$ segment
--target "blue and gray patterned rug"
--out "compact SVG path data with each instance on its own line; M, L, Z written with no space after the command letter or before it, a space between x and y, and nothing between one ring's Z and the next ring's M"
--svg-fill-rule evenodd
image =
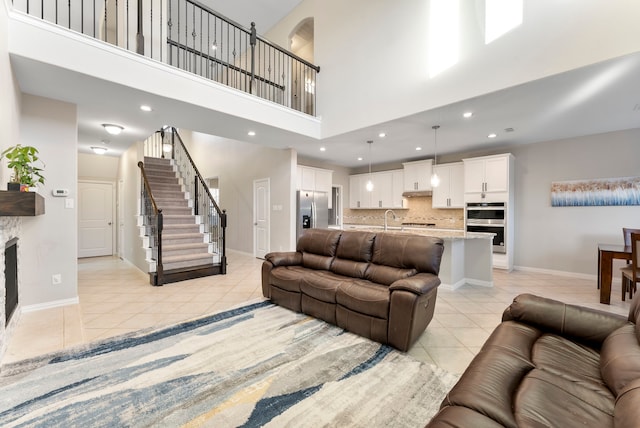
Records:
M420 362L391 348L354 335L334 326L265 302L260 302L170 327L117 337L78 348L4 366L0 374L0 426L85 427L107 426L162 427L251 427L266 426L317 427L321 426L356 427L420 427L426 424L458 377L434 366Z

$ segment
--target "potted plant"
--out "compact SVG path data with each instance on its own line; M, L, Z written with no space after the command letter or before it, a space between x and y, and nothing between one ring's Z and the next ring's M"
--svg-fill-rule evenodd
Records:
M35 191L36 184L45 184L45 179L42 174L44 164L38 155L38 151L35 147L29 146L23 146L19 144L5 149L0 155L0 160L6 158L8 162L7 167L13 170L11 181L8 185L8 190Z

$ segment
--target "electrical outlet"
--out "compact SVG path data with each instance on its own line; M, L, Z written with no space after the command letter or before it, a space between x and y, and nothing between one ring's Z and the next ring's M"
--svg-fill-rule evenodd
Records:
M52 284L55 285L61 284L62 281L61 274L53 274L52 277Z

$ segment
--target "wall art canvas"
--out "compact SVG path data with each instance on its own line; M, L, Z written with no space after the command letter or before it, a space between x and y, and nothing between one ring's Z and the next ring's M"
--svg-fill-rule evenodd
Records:
M553 207L570 206L617 206L640 205L640 177L623 177L619 178L599 179L551 182L551 203Z

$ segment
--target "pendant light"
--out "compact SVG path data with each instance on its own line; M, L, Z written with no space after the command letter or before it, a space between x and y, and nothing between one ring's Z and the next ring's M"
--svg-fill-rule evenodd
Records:
M369 178L366 184L366 189L368 192L372 192L374 188L373 181L372 183L371 168L371 149L373 141L371 140L370 140L366 142L369 144Z
M437 131L440 127L439 125L435 125L431 127L434 131L434 153L433 172L431 176L431 186L434 187L438 187L440 183L440 179L436 172L437 160Z

